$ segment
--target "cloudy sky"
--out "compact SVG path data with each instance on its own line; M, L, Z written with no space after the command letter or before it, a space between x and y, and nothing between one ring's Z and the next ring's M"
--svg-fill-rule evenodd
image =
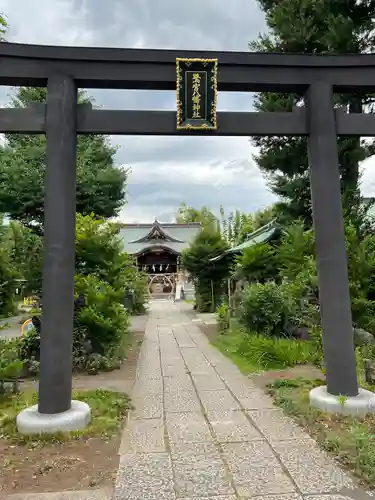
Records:
M17 42L47 44L171 49L232 50L247 51L248 43L266 29L263 15L255 0L126 0L0 0L0 11L7 17L10 27L7 40ZM250 212L268 206L274 199L251 158L254 150L247 138L181 137L127 137L111 137L112 143L119 146L116 160L119 165L129 166L132 172L129 180L128 201L119 218L127 222L146 222L157 218L163 221L173 220L173 214L180 203L185 202L196 207L207 205L216 211L222 203L228 211L238 208ZM175 110L175 92L95 90L90 89L89 93L101 107L112 109L141 109ZM219 93L218 109L225 111L249 111L252 107L251 94L242 93ZM366 195L375 195L375 162L371 160L366 164L364 179L364 191ZM0 93L0 100L4 102L9 89Z

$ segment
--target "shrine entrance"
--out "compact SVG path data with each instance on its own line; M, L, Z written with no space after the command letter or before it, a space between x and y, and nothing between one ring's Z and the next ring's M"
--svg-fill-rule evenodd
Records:
M151 224L121 224L120 235L124 245L124 250L135 257L138 268L148 274L148 287L149 295L153 298L172 298L175 294L177 285L179 281L181 266L180 264L182 251L187 248L201 228L200 223L189 223L185 224L175 223L161 223L156 220Z
M375 114L350 114L347 109L334 109L333 93L373 93L375 89L375 54L331 55L216 52L107 48L59 47L1 43L0 85L48 87L47 104L36 104L27 109L0 109L0 133L47 134L44 225L43 316L41 343L39 398L39 412L43 414L58 414L71 408L72 386L72 350L75 232L76 164L76 134L160 135L179 135L190 134L228 136L306 136L308 140L312 206L314 224L322 326L328 392L332 395L354 396L358 394L343 218L342 214L337 143L337 136L375 136ZM77 105L77 92L78 88L172 90L177 93L176 111L146 111L93 109L89 104ZM304 104L288 112L216 112L216 91L298 93Z

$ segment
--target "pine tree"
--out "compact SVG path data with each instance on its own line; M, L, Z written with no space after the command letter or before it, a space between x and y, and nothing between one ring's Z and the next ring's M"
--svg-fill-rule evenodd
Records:
M270 29L270 35L261 36L259 40L250 44L252 50L287 53L364 53L374 49L374 39L372 35L375 4L375 0L258 0L266 15L267 23ZM306 138L266 137L255 137L254 144L260 149L255 159L257 164L267 177L271 188L281 199L277 208L288 218L303 218L307 224L311 224L311 211ZM372 154L373 146L364 144L359 137L338 139L344 210L350 216L355 212L360 203L359 188L359 162ZM302 103L302 96L294 94L262 93L256 97L254 106L257 111L292 111L293 107ZM361 112L365 105L373 105L373 96L347 95L335 95L336 105L345 106L351 114Z

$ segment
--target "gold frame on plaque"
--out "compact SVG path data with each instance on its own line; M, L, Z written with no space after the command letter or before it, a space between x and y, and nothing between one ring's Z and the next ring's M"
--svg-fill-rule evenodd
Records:
M217 130L217 85L218 59L182 58L176 58L176 90L177 112L177 130ZM187 108L187 73L194 72L192 79L192 93L198 107L200 107L202 97L200 84L201 80L200 74L204 73L205 92L204 95L205 100L204 107L206 113L204 117L196 116L188 116L189 112Z

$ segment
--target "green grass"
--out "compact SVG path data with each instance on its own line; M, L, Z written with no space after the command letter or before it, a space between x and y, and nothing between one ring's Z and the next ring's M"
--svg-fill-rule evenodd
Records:
M285 412L291 416L314 437L321 446L354 474L364 486L373 488L375 484L375 415L369 415L361 420L339 415L329 415L310 407L309 402L309 391L314 387L325 384L320 380L311 381L302 379L278 380L269 385L269 390L277 405L283 408Z
M7 396L0 396L0 438L6 439L19 444L36 444L41 445L45 442L60 442L72 440L86 439L90 437L100 436L105 438L110 437L116 434L120 428L123 418L130 407L130 401L128 396L117 392L102 390L85 390L80 391L73 391L73 399L77 399L85 402L90 406L92 414L92 420L89 426L84 430L68 433L48 434L33 436L23 436L18 433L16 426L16 416L23 409L37 403L37 393L29 391Z
M243 342L243 337L241 333L237 332L217 336L211 343L217 348L226 356L233 361L244 374L255 373L263 370L263 368L257 364L255 360L251 360L246 357L242 356L238 351L239 345Z
M217 336L213 343L220 351L231 359L240 369L244 373L255 373L261 371L275 369L281 369L301 364L306 364L312 361L315 346L311 343L285 338L271 338L257 335L245 334L239 330L234 329L223 335Z

